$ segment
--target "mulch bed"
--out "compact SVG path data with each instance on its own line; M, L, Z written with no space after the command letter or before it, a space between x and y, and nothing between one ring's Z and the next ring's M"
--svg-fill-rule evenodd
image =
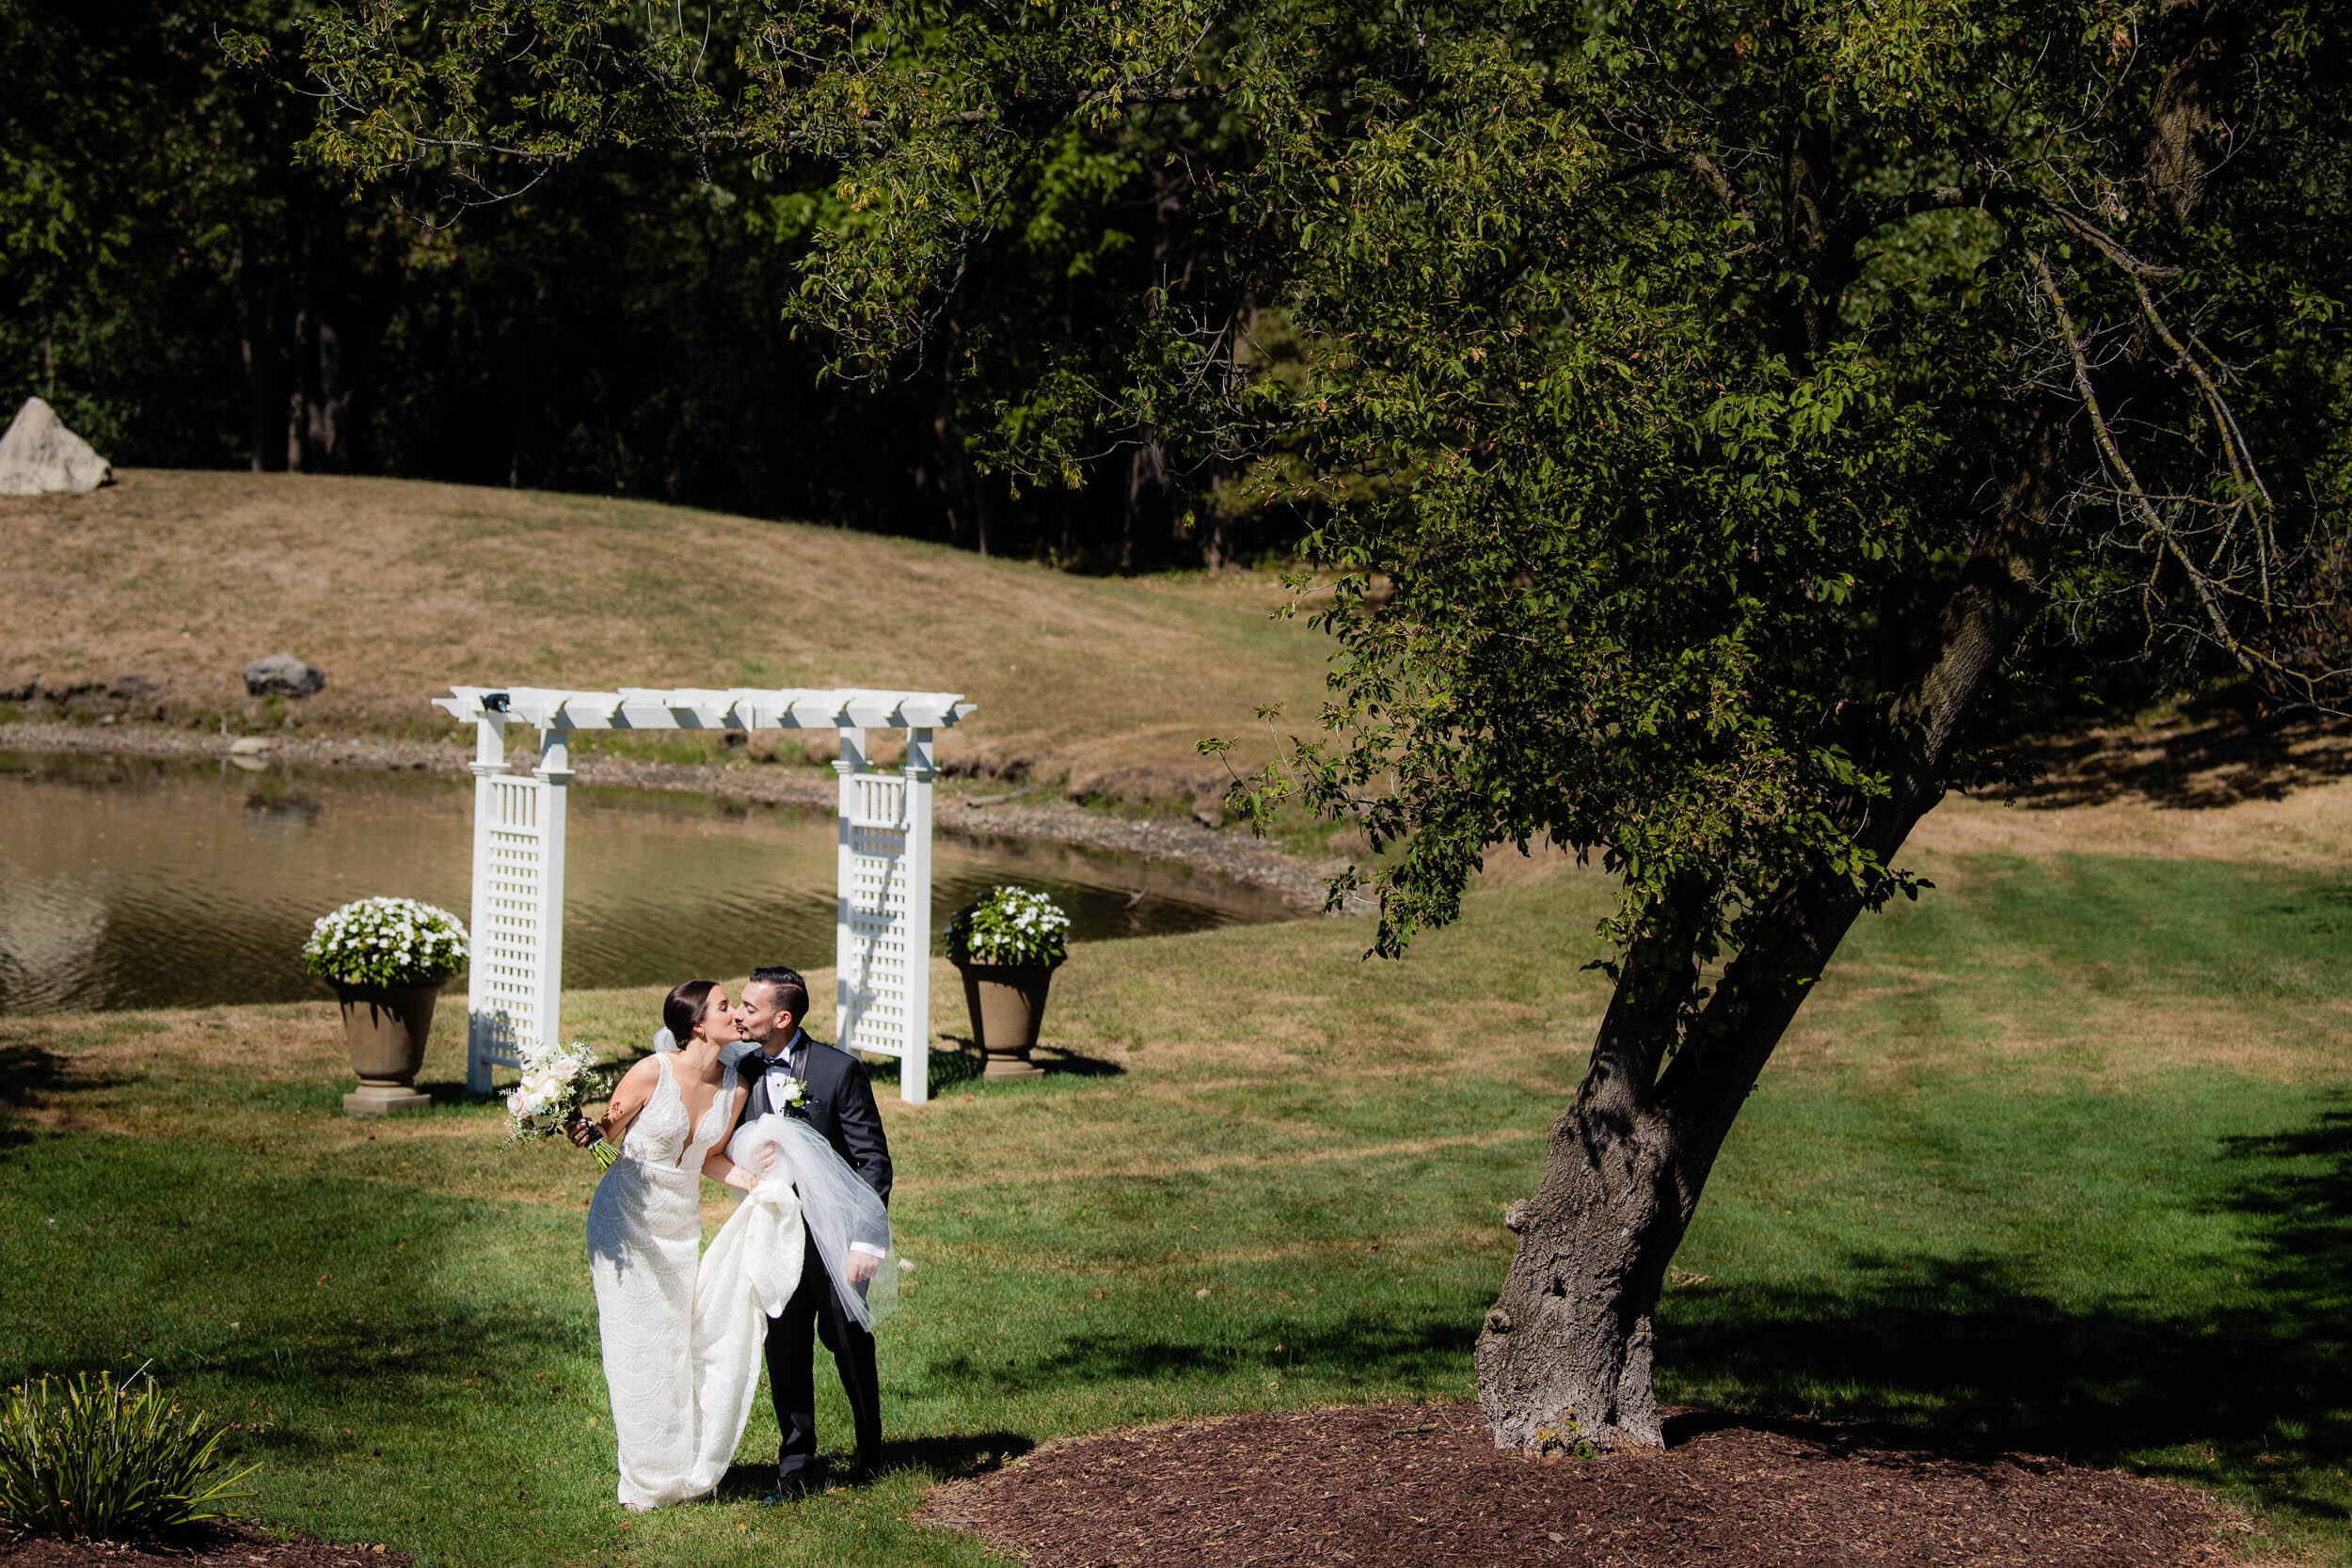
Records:
M301 1538L277 1539L240 1526L194 1532L174 1543L143 1546L28 1539L11 1543L0 1538L0 1563L7 1568L405 1568L409 1555L373 1544L331 1544Z
M1345 1563L1370 1568L1542 1564L1661 1568L1674 1564L2008 1565L2069 1568L2129 1564L2220 1565L2233 1560L2215 1535L2219 1520L2202 1498L2179 1487L2012 1453L1959 1454L1918 1448L1899 1434L1829 1423L1682 1415L1669 1422L1667 1450L1583 1460L1498 1452L1476 1405L1358 1407L1252 1415L1079 1438L1042 1449L995 1472L944 1487L917 1516L928 1523L970 1531L1035 1568L1238 1568L1243 1564Z

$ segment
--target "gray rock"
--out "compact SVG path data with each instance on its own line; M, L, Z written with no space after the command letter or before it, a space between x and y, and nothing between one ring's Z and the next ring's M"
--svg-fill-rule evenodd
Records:
M244 667L242 673L248 695L259 696L306 697L325 688L327 678L324 672L288 654L279 653L258 659Z
M91 491L112 481L111 466L84 440L68 429L43 399L28 397L4 436L0 436L0 495L21 496Z

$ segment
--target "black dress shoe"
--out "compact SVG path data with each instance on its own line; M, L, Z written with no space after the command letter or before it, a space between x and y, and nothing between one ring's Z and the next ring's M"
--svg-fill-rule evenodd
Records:
M806 1497L818 1490L817 1477L808 1472L803 1472L792 1477L780 1480L777 1489L760 1499L760 1506L768 1507L785 1506Z

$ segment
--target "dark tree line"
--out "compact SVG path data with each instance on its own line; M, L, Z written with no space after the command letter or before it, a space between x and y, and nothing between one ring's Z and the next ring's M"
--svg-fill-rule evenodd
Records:
M967 363L947 353L882 385L822 376L832 346L797 335L785 316L812 235L835 203L829 164L778 166L720 148L605 147L518 192L462 192L439 175L361 191L296 156L316 108L300 91L296 32L307 0L0 0L0 398L43 395L119 465L388 475L631 496L939 539L979 550L1114 572L1219 562L1285 545L1297 529L1282 510L1170 504L1177 488L1166 449L1148 438L1101 444L1041 484L991 461L1001 422L1040 372L1025 345L1069 335L1176 266L1175 191L1159 163L1076 150L1014 197L1010 246L968 279L941 330L990 345ZM266 40L269 57L233 64L222 42L233 35Z

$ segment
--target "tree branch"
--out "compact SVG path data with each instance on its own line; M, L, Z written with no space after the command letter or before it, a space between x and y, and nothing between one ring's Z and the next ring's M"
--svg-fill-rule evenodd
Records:
M2147 493L2115 438L2097 394L2085 351L2052 272L2038 249L2024 253L2042 294L2052 308L2073 371L2074 384L2090 420L2093 440L2106 467L2121 481L2121 492L2150 534L2159 541L2162 550L2180 565L2212 626L2215 640L2251 673L2258 657L2237 639L2208 577L2189 556L2184 545Z

